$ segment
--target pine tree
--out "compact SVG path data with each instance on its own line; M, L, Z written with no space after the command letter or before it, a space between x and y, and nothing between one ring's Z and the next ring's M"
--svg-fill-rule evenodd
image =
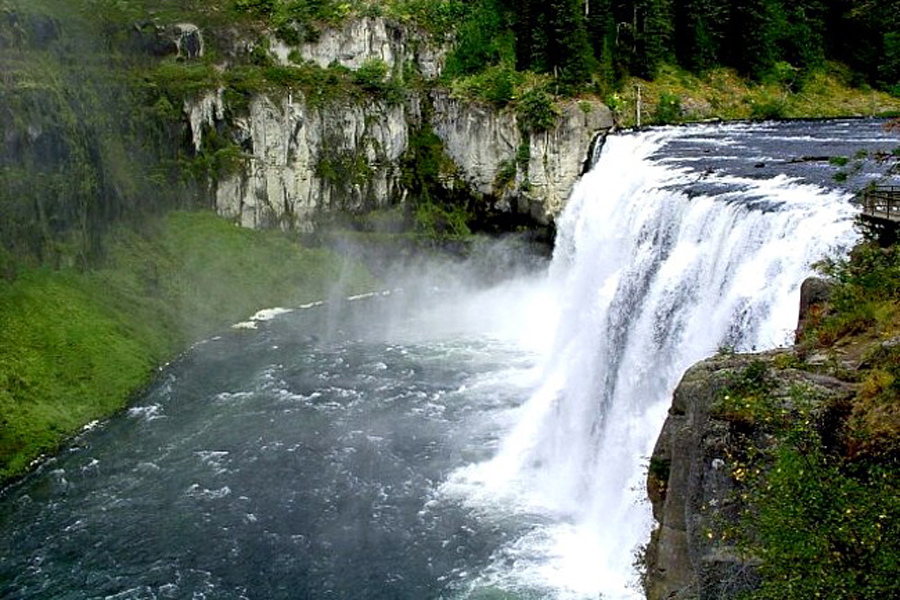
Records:
M785 15L787 20L784 39L782 43L783 53L783 59L802 70L807 71L821 66L825 58L825 32L826 8L824 0L799 0L785 3Z
M674 41L674 48L679 64L696 72L702 71L721 64L723 47L729 19L730 7L727 0L675 0L673 9L675 22Z
M548 71L554 72L562 83L576 85L590 80L593 57L588 39L583 4L583 0L551 0L547 3L548 9L546 26L547 38Z
M611 0L591 0L589 12L586 17L586 27L593 53L597 63L601 82L614 88L625 74L622 69L616 69L616 23Z
M756 79L760 79L772 68L778 57L777 43L779 38L778 24L781 5L777 0L733 0L728 38L729 42L728 64L735 67L742 73Z
M636 20L636 61L637 74L644 77L653 78L659 65L673 56L672 47L673 23L672 0L637 0L635 4Z
M515 0L513 4L515 17L514 29L516 40L516 65L519 70L545 71L549 62L547 57L546 20L546 9L540 0Z

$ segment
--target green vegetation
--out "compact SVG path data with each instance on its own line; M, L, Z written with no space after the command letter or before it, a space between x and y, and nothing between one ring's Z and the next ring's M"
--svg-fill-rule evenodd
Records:
M528 92L536 89L553 96L591 94L622 100L613 107L625 126L633 123L635 85L646 86L644 122L666 123L710 119L756 119L887 114L900 113L900 9L897 0L875 4L862 0L631 0L622 2L571 0L470 0L199 0L150 2L146 0L93 0L92 9L103 13L113 45L128 46L123 32L153 9L158 17L196 22L208 28L236 27L247 40L257 40L249 57L236 56L238 68L256 67L259 71L243 82L253 91L301 90L314 99L326 88L325 98L361 92L403 100L403 89L416 84L412 73L395 73L386 79L373 62L351 76L304 64L294 49L290 68L273 65L264 29L292 46L316 40L325 27L339 27L349 18L381 16L420 28L435 43L454 42L441 82L462 97L489 102L497 106L517 105ZM196 69L180 83L172 81L174 72L189 65L175 61L148 77L176 97L196 85L210 89L224 82L230 88L229 76ZM218 62L223 51L212 36L203 62L208 65Z
M247 317L260 308L277 305L288 306L328 297L335 282L342 281L348 294L370 289L374 284L366 272L327 251L304 249L278 232L263 233L242 229L207 212L173 212L146 225L144 234L118 226L106 237L107 258L92 271L20 267L14 279L0 282L0 481L21 473L36 456L55 449L62 440L93 419L102 418L124 405L130 394L147 382L154 368L190 344Z
M841 116L890 116L900 112L900 99L882 91L852 88L853 73L837 63L827 63L820 69L809 74L801 88L793 88L782 82L773 80L757 82L742 77L735 69L719 67L697 74L675 66L664 65L659 68L655 79L647 80L631 77L626 79L620 92L607 96L607 104L614 109L618 120L623 126L632 126L635 121L637 87L641 87L643 122L675 123L714 119L731 120L778 118L811 118ZM660 102L666 106L660 111Z
M817 315L805 334L804 342L810 346L831 346L841 341L850 342L862 334L874 339L887 339L900 334L900 310L895 303L900 294L900 250L895 246L882 248L872 242L857 247L847 261L825 261L820 266L824 273L837 282L828 311Z
M465 239L472 235L467 223L470 217L464 207L443 205L430 202L422 202L416 207L414 215L415 233L426 241L433 242L442 242Z
M497 65L552 75L561 92L568 93L593 87L602 92L623 87L629 75L653 80L666 65L677 65L699 76L718 68L729 68L757 82L777 84L792 93L799 92L813 75L822 72L829 60L847 64L853 72L852 86L866 84L888 92L895 91L900 73L900 7L895 0L875 5L861 0L789 2L785 0L635 0L622 2L569 0L478 0L472 3L457 31L461 42L447 64L450 76L471 75ZM777 116L775 109L763 107L759 115Z
M798 354L786 354L768 362L757 359L732 376L713 409L731 424L732 447L739 450L729 457L741 512L739 520L721 531L723 539L735 541L743 554L759 562L760 586L744 597L755 600L830 598L878 599L897 596L900 586L896 576L900 563L900 451L900 304L900 250L895 246L884 248L868 243L857 247L848 260L826 263L822 268L835 283L829 303L814 311L804 329ZM791 385L787 393L775 391L791 369L822 369L854 383L854 392L823 397L801 384ZM816 368L803 359L818 352L841 357Z
M801 385L792 386L787 400L769 395L775 385L765 363L756 360L734 378L734 385L725 390L717 408L727 420L744 426L734 432L741 456L731 456L733 478L739 487L742 510L738 523L723 530L722 537L735 539L741 552L760 561L761 586L742 597L753 600L800 599L827 597L876 599L895 596L900 587L895 575L900 563L900 551L893 542L900 533L900 483L897 478L897 455L849 455L834 421L840 418L842 400L817 398ZM761 447L758 440L763 436L770 441Z

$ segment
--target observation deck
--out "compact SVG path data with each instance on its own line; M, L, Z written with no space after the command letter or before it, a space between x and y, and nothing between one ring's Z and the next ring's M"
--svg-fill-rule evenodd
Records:
M859 216L863 223L877 238L884 247L898 242L898 229L900 229L900 186L877 186L864 189L858 193L854 200L863 209Z

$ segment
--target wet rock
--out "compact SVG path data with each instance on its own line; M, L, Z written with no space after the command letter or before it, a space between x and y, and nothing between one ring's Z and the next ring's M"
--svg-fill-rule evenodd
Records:
M171 36L167 34L164 28L158 26L150 20L133 24L129 38L129 46L132 51L156 57L160 57L177 54L178 50L177 46Z
M178 56L188 59L198 58L203 56L205 46L202 34L198 26L190 23L180 23L172 26L172 38L177 50Z

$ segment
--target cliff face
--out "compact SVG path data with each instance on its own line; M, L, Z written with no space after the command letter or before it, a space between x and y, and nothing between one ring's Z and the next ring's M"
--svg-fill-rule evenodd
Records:
M134 99L120 79L109 76L119 65L84 22L64 13L59 16L40 11L16 10L0 3L0 186L0 265L5 251L34 256L51 264L72 264L98 252L99 236L105 226L125 213L138 213L147 180L141 167L153 161L143 141L136 140L133 118Z
M380 17L350 19L340 27L327 29L321 32L315 41L303 43L294 48L273 37L269 39L271 51L283 65L291 64L290 55L294 49L302 58L324 68L336 64L355 70L360 68L366 60L375 59L384 61L391 70L401 70L409 64L426 79L434 79L440 75L444 67L448 46L430 41L421 31Z
M250 101L248 117L229 123L232 134L249 155L245 167L214 184L215 203L220 214L237 219L241 225L254 228L278 226L308 231L312 230L316 216L335 211L359 212L384 206L402 197L400 159L408 147L408 126L418 119L415 105L392 105L385 102L358 103L342 102L313 108L301 94L278 99L260 94ZM219 92L187 106L195 147L199 149L204 129L221 126L226 111Z
M316 33L297 31L297 39L316 39L289 46L268 32L221 25L204 27L155 17L98 32L80 18L61 19L24 8L0 18L0 62L7 74L0 88L0 181L3 216L0 225L9 249L46 255L56 253L54 237L75 230L80 239L93 239L104 225L145 206L155 209L186 203L209 204L246 227L309 230L342 214L399 206L414 206L423 188L417 168L424 140L440 171L427 183L429 200L466 204L465 209L493 225L550 224L561 209L586 161L593 140L614 125L609 110L598 102L559 102L556 125L541 133L526 133L515 110L454 99L434 81L443 71L449 46L415 27L385 18L358 18ZM84 66L71 67L73 40L79 40L79 56L91 56ZM28 168L47 172L40 182L29 181L23 174ZM110 47L122 53L114 60Z
M790 412L796 390L803 389L804 396L824 405L827 401L852 395L852 385L834 378L789 367L795 362L791 349L753 355L722 355L700 362L686 372L675 392L670 410L651 457L648 478L648 493L658 527L653 533L645 555L647 568L646 589L649 600L735 598L759 582L754 559L738 554L727 529L736 525L744 506L742 496L745 476L742 460L751 452L768 454L778 442L766 426L727 406L728 397L749 370L765 371L772 388L765 391L776 405Z
M551 130L534 133L524 133L516 114L511 111L498 111L489 106L477 105L456 100L445 93L437 93L434 97L433 129L443 141L447 152L460 168L464 178L481 197L492 199L496 209L502 212L527 213L539 223L546 224L554 220L561 211L570 192L583 171L593 141L613 126L611 111L599 102L567 102L562 105L555 125ZM505 182L499 176L504 169L513 164L517 167L514 177ZM522 146L527 147L527 162L516 164Z
M199 152L205 131L226 129L247 156L245 167L213 184L217 210L249 227L277 226L308 231L314 229L317 221L339 211L359 212L393 205L406 201L409 191L404 185L403 157L410 149L411 132L426 127L437 135L454 167L442 182L449 190L469 189L474 201L483 203L485 212L525 215L539 224L548 225L558 215L582 170L594 140L613 126L611 111L599 102L568 102L559 107L560 117L549 131L526 134L513 110L453 99L447 92L410 87L402 100L346 98L312 102L299 92L280 97L260 93L251 99L247 114L231 118L221 90L184 103L195 149ZM290 48L277 40L270 43L271 53L286 65L293 52L322 67L337 64L355 70L374 58L383 62L396 78L402 69L413 69L426 79L438 76L442 68L446 49L429 43L421 34L378 17L350 21L341 28L323 31L317 42ZM527 149L527 162L517 161L523 146Z

